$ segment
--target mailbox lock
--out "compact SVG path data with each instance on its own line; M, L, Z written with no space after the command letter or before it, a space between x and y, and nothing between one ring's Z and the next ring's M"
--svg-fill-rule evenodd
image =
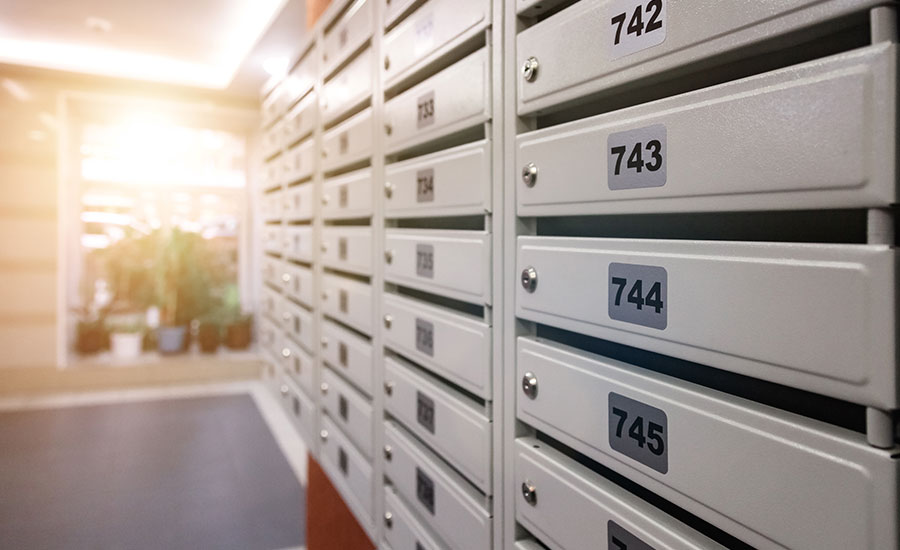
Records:
M287 396L289 389L287 385L282 384L280 387L280 392L282 396Z
M324 291L321 293L321 297L323 300L327 300L328 298L328 292L326 291Z
M322 202L323 206L327 206L330 200L328 195L323 195L322 200Z
M328 431L323 429L323 430L320 431L319 435L321 440L323 441L327 441L328 437Z
M393 391L393 388L395 384L393 381L386 381L384 384L384 390L386 394L386 395L391 396Z
M285 348L282 349L281 353L284 358L286 358L290 357L291 353L290 349L285 347Z
M522 67L522 75L526 81L531 82L536 79L539 65L537 58L532 56L527 59L524 63Z
M282 317L284 321L289 321L291 317L290 313L286 312L283 312Z
M393 517L391 512L385 512L384 517L385 525L389 530L392 526L392 517Z
M327 252L327 244L323 242L320 247L320 248L323 253Z
M291 277L290 274L286 273L284 273L281 278L284 283L286 283L290 282Z
M537 496L536 495L536 488L531 481L526 479L521 485L522 495L526 502L533 506L536 505Z
M524 166L522 170L522 179L527 187L533 187L536 182L538 171L538 167L532 162L530 162Z
M521 274L521 283L523 287L527 292L532 293L535 291L537 284L537 273L535 269L531 266L524 268Z
M327 347L328 343L328 338L326 337L322 337L320 342L322 347Z
M385 56L384 61L384 69L387 70L389 69L390 65L389 57L387 56Z
M392 126L390 125L391 124L385 123L384 127L386 135L389 136L392 134Z
M384 187L385 196L388 198L392 198L393 189L393 185L389 182L385 182Z
M320 386L320 390L323 395L327 394L329 386L328 385L328 384L323 382Z
M524 374L522 381L522 388L525 395L531 399L535 399L537 395L538 391L538 382L536 377L533 373L529 371Z
M393 252L390 250L386 250L384 254L385 261L387 264L391 264L393 259Z
M384 456L386 461L390 461L392 458L392 447L389 445L385 445L384 448Z
M383 318L385 328L390 329L392 325L393 317L389 314L385 314Z

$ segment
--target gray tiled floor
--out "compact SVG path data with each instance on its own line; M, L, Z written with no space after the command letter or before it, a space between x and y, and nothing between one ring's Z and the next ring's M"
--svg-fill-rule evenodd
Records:
M275 549L304 545L305 495L250 396L233 395L11 412L0 412L0 548L69 549Z

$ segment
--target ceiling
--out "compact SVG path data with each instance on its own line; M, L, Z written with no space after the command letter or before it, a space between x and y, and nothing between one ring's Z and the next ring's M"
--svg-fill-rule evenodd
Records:
M226 91L240 95L256 95L268 76L261 66L270 57L295 58L305 30L305 0L77 0L0 0L0 64L28 67Z

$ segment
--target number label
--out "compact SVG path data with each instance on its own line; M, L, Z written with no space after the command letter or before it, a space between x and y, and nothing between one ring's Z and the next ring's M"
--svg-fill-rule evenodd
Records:
M668 472L668 444L667 415L662 410L624 396L610 392L608 396L608 437L611 448L663 474Z
M339 135L339 154L343 155L347 153L349 149L349 137L347 132L344 132Z
M422 505L433 515L435 514L435 504L434 483L427 474L426 475L418 466L416 469L416 490L417 498Z
M297 397L293 397L292 400L293 411L296 417L300 417L301 415L301 410L300 403Z
M417 103L417 130L431 125L434 123L435 109L435 96L434 91L431 91L418 98Z
M346 453L343 448L338 448L338 457L339 467L342 473L346 476L348 473L348 458Z
M348 251L348 243L346 238L340 237L338 243L338 258L343 261L347 259Z
M614 0L608 9L610 55L611 59L617 59L660 44L666 39L666 26L667 0Z
M349 309L348 302L349 300L347 291L344 289L339 289L339 309L342 313L347 314Z
M339 342L338 349L339 360L339 364L344 367L348 367L348 349L346 343L342 342Z
M425 169L417 171L416 175L417 189L417 203L434 202L434 169Z
M609 263L608 296L608 315L612 319L663 330L667 327L667 272L663 267L616 263Z
M429 13L420 19L415 28L415 36L414 53L416 57L428 51L432 47L434 40L434 26L433 13Z
M430 433L434 434L435 430L435 407L433 399L432 399L421 392L417 390L417 419L418 423L428 430Z
M349 200L349 195L348 186L346 184L339 186L339 208L347 208Z
M666 180L666 126L658 124L636 129L613 133L607 137L607 183L610 190L636 189L665 186Z
M348 40L348 29L345 27L340 30L339 37L339 47L343 47L347 44Z
M611 520L607 522L608 542L608 550L656 550L644 542L628 531Z
M348 407L348 403L346 399L343 395L339 395L339 415L345 422L348 421L348 414L349 412Z
M419 277L434 278L434 246L429 244L416 244L416 272Z
M416 333L415 338L417 350L431 357L434 357L434 324L424 319L416 318Z

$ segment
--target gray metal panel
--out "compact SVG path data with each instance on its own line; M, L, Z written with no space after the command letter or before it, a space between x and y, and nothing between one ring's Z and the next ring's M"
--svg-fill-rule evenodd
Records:
M490 163L491 149L489 140L483 140L472 144L468 144L388 165L385 178L385 215L391 218L430 217L475 214L482 214L491 210L491 182ZM423 185L430 187L423 191Z
M430 0L418 8L384 37L384 53L385 61L382 65L382 77L385 88L389 88L406 79L424 65L437 59L457 46L481 32L490 20L490 0Z
M324 66L322 74L327 76L350 55L368 41L372 34L374 25L374 8L375 0L356 0L333 26L325 32L323 42L323 56ZM368 79L371 86L374 75L370 75Z
M370 107L351 117L324 133L322 146L323 168L328 171L336 170L344 166L360 162L366 159L371 154L372 146L372 111Z
M372 78L374 55L369 47L358 55L336 75L323 86L321 109L324 121L328 123L350 110L360 105L371 96L373 83Z
M586 0L576 3L518 34L516 58L518 68L530 57L536 57L540 64L536 78L529 82L518 73L518 113L522 115L546 109L556 104L617 87L670 70L683 67L692 71L710 57L753 46L779 35L802 29L882 3L877 0L776 0L764 2L745 2L713 7L690 0L667 0L659 4L664 7L663 26L654 33L662 33L663 40L636 44L639 49L629 54L631 36L622 28L619 45L615 45L616 25L610 22L620 11L632 13L630 8L639 5L638 1L615 2L599 0Z
M384 538L392 547L413 550L449 550L448 546L425 524L417 516L402 500L392 488L385 488L384 494L385 504L385 517L390 516L390 522L385 521Z
M347 504L357 517L358 521L371 531L373 520L374 490L371 465L332 421L329 417L322 415L320 425L320 449L321 465ZM346 456L346 470L341 470L342 455Z
M491 548L491 516L482 504L480 494L459 475L442 464L439 458L406 435L393 423L389 421L384 424L385 428L384 441L391 449L391 458L384 461L385 474L405 501L453 548L478 550ZM423 474L432 484L433 514L417 495L417 476Z
M491 421L476 405L449 388L416 373L407 364L387 356L384 364L385 372L385 384L390 384L393 390L385 396L385 410L389 412L408 429L435 450L486 494L491 494ZM430 406L426 414L421 410L423 399Z
M366 218L372 215L373 198L372 191L373 185L371 168L367 168L332 178L327 178L323 186L322 205L322 214L324 219L339 219Z
M321 262L327 267L362 275L370 275L372 268L372 229L368 226L326 226L321 233Z
M490 374L492 343L489 326L480 319L420 301L392 294L384 293L382 311L390 320L389 326L385 326L383 333L386 345L457 385L485 399L491 394L491 381ZM417 342L417 323L421 320L431 324L432 330L430 349L423 349Z
M517 379L529 372L538 382L534 399L518 392L517 415L522 420L758 548L824 549L865 548L893 549L898 547L896 512L900 466L892 451L869 447L863 435L608 359L544 341L518 338ZM657 442L651 442L644 409L655 408L665 415ZM617 451L617 439L641 441L642 457ZM646 405L633 411L622 408L611 414L614 395ZM653 445L668 462L664 472L643 462L653 455ZM867 515L867 522L846 510L856 510Z
M490 269L491 247L490 235L486 231L464 230L440 230L386 229L385 234L385 250L391 260L385 259L385 277L387 281L477 304L491 303ZM431 269L421 269L421 254L431 255ZM430 247L429 251L421 252L423 246Z
M323 274L322 281L321 308L323 313L364 333L371 335L372 329L372 312L373 304L372 287L368 284L342 276L331 274Z
M527 216L716 210L842 208L891 205L897 200L896 166L892 159L896 149L896 45L881 44L574 122L520 135L517 139L517 163L521 168L532 162L539 172L531 187L517 177L518 215ZM646 141L629 140L623 158L610 152L616 133L661 125L664 129L665 155L654 175ZM642 178L661 174L662 185L617 189L612 179L627 174ZM635 146L643 151L642 173L626 167L626 160Z
M537 272L537 287L531 294L518 284L516 312L520 317L799 388L887 409L898 407L894 337L896 332L895 313L896 253L891 247L879 245L850 245L532 237L518 237L518 271L531 265ZM609 315L617 296L607 276L613 263L661 268L667 275L668 295L662 311L668 319L663 329L617 319ZM638 308L626 300L641 279L630 280L619 297L621 306Z
M373 412L371 404L365 397L330 370L326 368L322 372L322 383L320 387L321 401L330 418L370 461L373 459Z
M483 48L450 66L433 76L387 101L384 108L384 137L387 152L391 153L439 138L443 136L479 125L489 119L491 105L489 100L491 91L489 48Z
M321 354L324 361L370 396L374 393L374 370L372 345L370 341L333 322L324 319L321 325L322 338L321 345L322 349Z
M568 550L592 548L607 548L614 550L623 547L612 542L611 523L648 546L627 545L627 549L642 550L717 550L725 548L693 530L603 477L587 469L531 437L516 440L514 450L515 478L518 485L528 484L535 489L535 503L531 504L525 501L520 490L515 505L517 519L553 550Z
M372 331L372 287L365 283L337 275L326 273L322 278L322 298L321 305L323 313L364 333L371 335Z

